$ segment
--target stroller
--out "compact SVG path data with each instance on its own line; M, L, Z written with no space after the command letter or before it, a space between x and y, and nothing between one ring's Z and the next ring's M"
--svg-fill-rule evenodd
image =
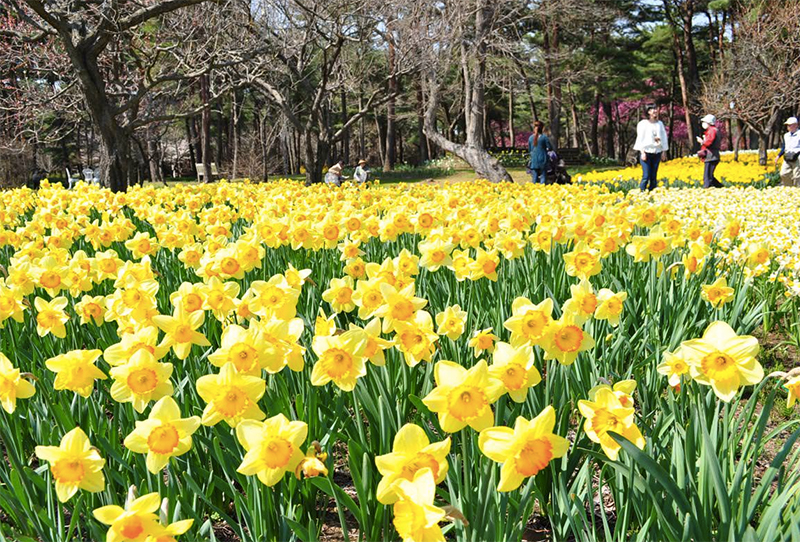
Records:
M568 172L564 161L558 156L556 152L551 150L548 153L549 160L548 167L546 174L546 184L571 184L571 177Z

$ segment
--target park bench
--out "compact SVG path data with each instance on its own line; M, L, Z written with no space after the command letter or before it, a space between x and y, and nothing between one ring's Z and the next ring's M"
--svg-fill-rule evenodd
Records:
M204 182L206 179L204 164L200 163L195 164L198 182ZM210 163L211 175L211 180L218 179L220 175L214 162Z

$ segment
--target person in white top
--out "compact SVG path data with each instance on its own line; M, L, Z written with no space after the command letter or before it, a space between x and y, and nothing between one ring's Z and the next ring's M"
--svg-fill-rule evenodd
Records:
M640 161L643 171L642 180L640 184L640 190L653 190L657 185L657 174L660 161L666 158L666 152L669 148L665 126L658 118L658 109L654 104L650 104L645 107L648 118L640 121L637 126L637 138L633 148L640 153Z
M790 117L785 123L788 132L784 134L780 152L774 161L776 165L782 156L784 160L780 173L782 186L800 186L800 131L798 128L798 119L795 117Z
M357 166L354 172L354 178L358 184L364 184L368 179L370 172L366 160L362 160L359 161Z

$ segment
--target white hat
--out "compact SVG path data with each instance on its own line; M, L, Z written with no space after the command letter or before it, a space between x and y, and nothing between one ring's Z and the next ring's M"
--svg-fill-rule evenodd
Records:
M788 118L784 124L789 125L794 124L798 124L798 120L795 116Z
M701 122L704 122L711 125L715 125L716 121L716 117L715 116L711 114L706 114L701 120Z
M342 169L337 163L329 168L329 171L334 173L337 174L341 173Z

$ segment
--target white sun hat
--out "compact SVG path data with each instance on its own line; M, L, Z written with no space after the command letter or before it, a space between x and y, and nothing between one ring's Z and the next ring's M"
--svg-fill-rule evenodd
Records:
M798 120L797 117L793 117L795 116L788 118L784 124L786 125L797 124L798 124Z
M716 121L716 117L715 116L711 114L706 114L701 120L701 122L704 122L711 125L715 125Z

